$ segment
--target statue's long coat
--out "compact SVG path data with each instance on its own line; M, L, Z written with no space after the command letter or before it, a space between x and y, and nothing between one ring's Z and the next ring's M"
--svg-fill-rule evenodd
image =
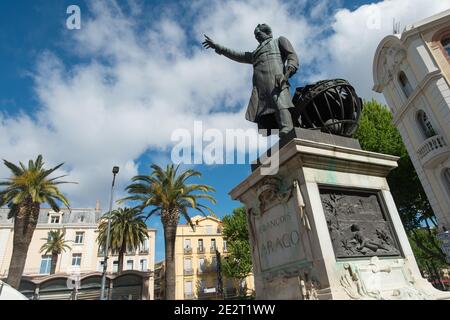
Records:
M251 96L246 113L246 119L253 122L258 122L261 116L272 114L280 109L293 108L292 98L289 91L289 83L286 83L281 89L276 87L275 75L285 75L285 67L290 66L297 70L299 66L299 59L294 49L289 40L284 37L280 37L276 39L270 38L264 41L252 52L239 52L217 45L216 52L238 62L252 64L254 69L253 78L253 87Z

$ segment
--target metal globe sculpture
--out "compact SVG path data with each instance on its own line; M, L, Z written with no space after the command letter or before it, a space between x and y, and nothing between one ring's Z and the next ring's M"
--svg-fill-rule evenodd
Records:
M340 79L334 79L330 80L325 80L303 87L297 88L293 99L295 107L293 111L293 119L297 120L301 128L316 130L342 136L351 137L357 129L362 109L362 100L357 95L354 88L346 80Z

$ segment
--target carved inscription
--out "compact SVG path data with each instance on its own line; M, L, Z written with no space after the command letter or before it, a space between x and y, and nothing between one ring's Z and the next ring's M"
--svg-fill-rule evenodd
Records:
M259 253L262 271L284 266L304 259L304 255L301 243L301 235L299 229L298 217L295 213L295 204L292 199L284 204L279 204L271 208L261 216L257 218L256 223Z
M400 253L391 228L383 213L377 194L373 192L330 189L321 187L320 191L322 203L335 253L337 258L357 257L388 256L398 256Z

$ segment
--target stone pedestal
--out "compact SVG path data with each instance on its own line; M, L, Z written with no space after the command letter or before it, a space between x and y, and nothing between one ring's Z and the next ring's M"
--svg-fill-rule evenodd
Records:
M421 276L386 180L389 171L397 166L397 157L369 152L356 148L350 148L348 142L339 145L294 138L271 157L279 157L279 172L274 175L261 175L261 166L230 192L231 198L240 200L247 209L257 299L449 299L450 294L435 289Z

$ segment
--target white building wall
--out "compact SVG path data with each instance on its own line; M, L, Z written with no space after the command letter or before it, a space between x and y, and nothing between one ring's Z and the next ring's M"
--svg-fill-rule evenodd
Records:
M395 124L398 128L430 203L441 227L450 228L450 194L444 182L442 174L445 168L450 168L450 92L448 75L450 70L450 59L440 56L446 54L441 50L436 50L436 42L432 42L433 35L450 27L450 10L423 21L416 23L414 27L408 27L406 32L400 36L388 36L382 40L375 55L374 66L374 74L375 90L383 93L389 106L393 113ZM435 137L426 140L417 119L417 114L419 110L425 111L436 133ZM422 158L418 153L418 149L430 141L436 141L436 136L442 136L446 146L435 149ZM401 88L398 78L399 69L403 71L408 79L413 89L413 93L407 98ZM394 52L401 52L403 49L407 56L403 59L398 59L393 63L393 57L397 57ZM389 71L392 76L387 76Z

